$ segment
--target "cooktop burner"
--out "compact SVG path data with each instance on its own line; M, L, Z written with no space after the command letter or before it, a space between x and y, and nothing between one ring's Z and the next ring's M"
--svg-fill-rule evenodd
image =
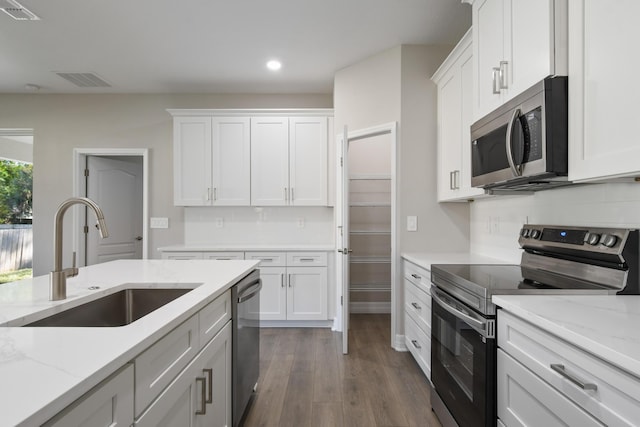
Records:
M510 294L639 294L640 263L638 230L624 229L527 225L521 230L519 242L523 250L521 265L465 264L438 264L432 266L432 281L435 286L460 300L485 315L495 314L495 307L491 302L491 295Z

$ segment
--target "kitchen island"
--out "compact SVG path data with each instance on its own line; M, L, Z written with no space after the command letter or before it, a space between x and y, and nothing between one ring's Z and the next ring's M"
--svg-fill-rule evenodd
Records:
M49 301L48 275L0 286L0 425L39 425L47 421L134 359L166 335L201 311L257 266L257 261L209 261L122 260L81 268L78 276L68 279L67 300ZM185 288L193 290L128 325L119 327L19 327L122 289L133 288Z

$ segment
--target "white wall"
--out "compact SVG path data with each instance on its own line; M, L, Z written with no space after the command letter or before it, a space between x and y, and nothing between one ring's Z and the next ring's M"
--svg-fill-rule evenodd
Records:
M176 94L137 95L35 95L1 94L0 99L0 128L34 128L34 275L44 274L51 270L53 263L53 220L56 209L60 202L72 195L72 148L149 148L149 179L149 216L169 218L170 229L152 229L149 233L149 253L151 257L159 257L156 247L184 243L184 208L173 206L172 183L172 117L164 110L171 108L332 108L331 94L291 95ZM65 220L65 265L70 264L71 242L71 215Z
M489 199L476 200L471 206L471 250L476 253L480 253L514 263L519 263L521 254L517 241L519 231L525 222L531 223L555 225L618 227L640 228L640 184L632 183L611 183L609 184L588 184L539 192L526 196L496 196Z
M231 246L242 245L301 245L333 245L334 241L333 230L333 209L324 207L194 207L185 209L185 229L184 244L193 246L204 245L227 245ZM222 219L222 227L217 226L217 219ZM304 226L299 227L300 220Z

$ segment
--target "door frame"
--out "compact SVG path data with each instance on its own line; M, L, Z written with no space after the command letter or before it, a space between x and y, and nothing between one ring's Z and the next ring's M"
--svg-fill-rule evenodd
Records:
M149 178L148 164L149 150L145 148L73 148L73 197L84 197L84 185L85 179L84 172L87 156L120 157L126 157L131 156L142 157L143 173L143 180L142 235L143 239L142 250L142 259L148 259L148 176ZM77 259L82 261L84 265L84 236L79 231L84 220L84 217L80 210L75 209L73 213L73 235L74 249L77 253ZM83 266L79 261L77 266Z
M390 344L393 349L400 350L404 348L396 338L398 329L396 301L398 297L398 287L396 275L398 263L398 247L397 216L398 202L397 197L398 191L397 168L398 150L397 137L397 122L390 122L385 124L370 127L353 131L347 131L347 143L368 138L385 135L390 135L391 177L391 278L391 325ZM336 277L337 283L337 303L341 310L336 310L337 314L335 329L348 334L344 327L345 323L344 317L349 311L347 305L339 306L344 290L344 285L341 271L337 271ZM342 217L337 215L344 209L343 198L336 197L336 217L337 227L341 227ZM344 192L345 182L341 175L337 173L336 180L336 189L340 192ZM344 134L338 134L335 141L344 141ZM336 257L345 255L336 252ZM342 352L346 353L346 345ZM335 243L341 246L342 242ZM336 266L341 265L337 261ZM342 161L347 162L348 158Z

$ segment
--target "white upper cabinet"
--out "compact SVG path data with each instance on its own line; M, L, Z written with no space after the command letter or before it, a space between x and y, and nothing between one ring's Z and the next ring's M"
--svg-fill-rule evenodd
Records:
M328 206L328 141L331 110L313 110L168 110L174 117L174 205L181 206Z
M437 71L432 78L438 87L437 103L438 107L438 201L445 201L466 200L484 194L483 190L471 187L471 154L470 127L472 118L473 90L472 44L471 33L468 32Z
M174 204L180 206L200 206L208 204L211 182L211 142L212 126L211 117L174 117Z
M251 205L268 206L272 205L315 206L327 205L327 117L251 117L251 153L252 161L251 188Z
M584 181L635 176L640 175L640 143L632 125L637 119L635 112L640 86L637 71L640 66L640 57L632 52L637 51L636 42L640 36L637 19L640 15L640 3L636 0L618 0L615 4L602 0L583 1L570 1L569 19L569 181Z
M289 126L287 117L251 117L251 160L252 164L251 185L251 205L268 206L275 205L280 206L288 204L289 196Z
M250 205L250 136L249 119L240 117L221 117L198 116L194 117L174 117L174 204L179 206Z
M466 0L472 4L475 75L474 120L481 118L503 103L517 95L549 75L567 75L567 50L566 43L567 21L567 0Z
M327 160L328 122L327 117L290 117L289 122L289 173L290 195L289 200L291 205L300 206L308 205L315 206L327 205Z
M212 179L212 205L226 205L237 206L250 204L250 168L251 164L250 149L250 122L248 117L212 117L212 154L213 158Z

